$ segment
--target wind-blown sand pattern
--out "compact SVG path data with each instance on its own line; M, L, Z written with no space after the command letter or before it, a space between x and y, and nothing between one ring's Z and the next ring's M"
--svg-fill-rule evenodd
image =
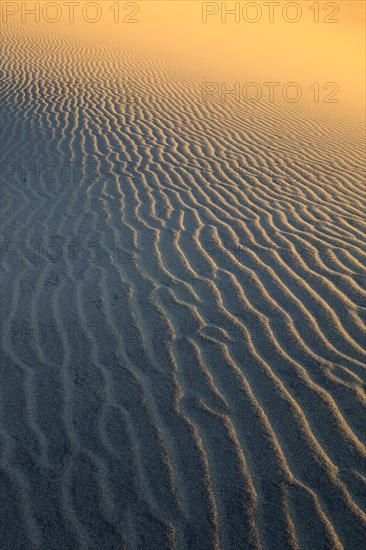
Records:
M202 102L201 83L211 79L204 68L153 56L143 49L137 51L105 39L103 44L80 38L75 64L75 42L59 35L16 32L4 26L1 119L3 177L1 185L2 292L1 441L1 547L7 549L127 549L362 548L365 538L365 352L364 147L361 124L328 114L313 104L290 109L285 105ZM36 161L41 171L38 179L31 169ZM73 179L66 166L76 162Z

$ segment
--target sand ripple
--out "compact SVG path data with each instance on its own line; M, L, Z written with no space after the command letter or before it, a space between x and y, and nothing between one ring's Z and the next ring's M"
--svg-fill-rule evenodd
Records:
M362 131L356 124L315 112L314 106L288 112L286 106L201 103L200 85L211 78L201 67L173 66L168 59L153 58L145 51L130 51L117 44L91 45L87 38L77 46L67 37L16 35L4 30L2 80L2 253L1 482L2 547L59 549L176 548L361 548L365 533L365 331L364 169Z

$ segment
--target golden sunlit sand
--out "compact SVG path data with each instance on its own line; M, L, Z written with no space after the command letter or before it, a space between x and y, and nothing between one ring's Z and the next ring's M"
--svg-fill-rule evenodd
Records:
M165 549L361 549L365 539L365 213L364 95L361 3L348 2L337 25L313 24L308 9L297 28L280 20L272 24L222 24L215 15L202 24L202 2L140 2L135 24L113 24L112 2L100 2L105 17L92 26L75 15L75 22L20 21L21 12L2 20L1 183L2 325L0 434L1 440L1 548L63 550ZM297 87L282 91L290 82L301 88L301 101L289 102ZM268 82L279 82L270 101ZM250 100L258 88L263 96L259 102Z

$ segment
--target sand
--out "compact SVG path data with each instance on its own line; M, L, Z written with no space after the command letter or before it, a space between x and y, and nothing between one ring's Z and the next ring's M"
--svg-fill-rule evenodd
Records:
M157 55L105 37L103 42L80 37L78 44L69 37L6 27L3 31L1 134L2 351L1 356L1 548L6 549L138 549L361 548L365 539L365 354L364 145L361 121L325 110L324 105L202 101L202 83L213 80L208 69L188 59Z

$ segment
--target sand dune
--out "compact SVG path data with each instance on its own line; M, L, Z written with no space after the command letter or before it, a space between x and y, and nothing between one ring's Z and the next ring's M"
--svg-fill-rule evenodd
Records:
M228 548L362 548L365 535L365 351L364 146L361 123L327 113L322 106L202 101L202 83L212 80L204 66L180 63L104 39L103 44L81 38L77 46L66 36L27 33L3 27L1 134L2 348L1 385L1 546L7 549Z

